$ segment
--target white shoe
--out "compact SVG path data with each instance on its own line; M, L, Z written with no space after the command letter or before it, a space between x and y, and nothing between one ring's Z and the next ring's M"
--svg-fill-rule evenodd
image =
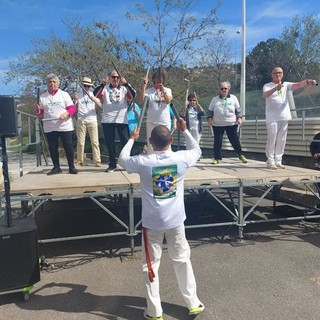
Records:
M284 169L285 169L285 166L281 163L277 163L275 164L277 168Z
M273 170L277 170L277 166L273 163L269 164L267 164L267 168Z

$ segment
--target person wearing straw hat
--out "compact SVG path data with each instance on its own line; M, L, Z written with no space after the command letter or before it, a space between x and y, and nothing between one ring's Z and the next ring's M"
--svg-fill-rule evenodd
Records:
M186 127L186 122L181 118L177 122L178 129L182 132L186 141L186 150L174 152L170 149L173 139L169 129L163 125L155 126L151 132L150 142L153 146L154 154L130 156L134 142L139 136L139 127L132 132L129 140L121 152L119 158L119 164L129 173L136 173L140 175L142 198L142 244L145 248L142 252L143 260L143 270L145 277L147 307L144 312L144 318L151 320L163 320L161 302L159 290L159 278L158 274L162 253L163 242L166 238L169 256L172 261L180 291L185 301L190 316L194 316L204 311L204 306L197 296L197 286L190 258L190 248L185 233L184 222L186 218L184 203L184 176L189 167L195 166L201 155L201 149Z
M77 107L77 120L76 124L77 142L77 159L76 166L82 166L84 163L84 154L86 135L88 131L91 143L93 159L93 163L98 167L101 167L101 160L99 142L98 127L98 123L96 110L96 106L100 108L102 107L101 101L93 95L91 88L94 87L90 77L82 77L81 83L82 91L74 94L74 102Z

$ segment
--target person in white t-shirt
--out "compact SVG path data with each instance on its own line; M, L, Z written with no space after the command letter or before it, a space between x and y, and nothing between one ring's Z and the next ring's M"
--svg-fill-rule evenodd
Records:
M243 163L247 163L247 159L242 153L242 149L238 132L239 128L242 124L242 118L239 101L235 95L229 93L231 88L231 82L225 81L220 83L220 94L212 99L209 105L207 113L208 125L213 128L214 138L214 145L213 143L214 155L213 164L219 164L222 159L222 144L224 132L226 132L229 140L238 157Z
M267 164L267 168L275 170L279 168L284 169L285 167L282 163L288 128L288 123L291 118L291 114L288 99L288 91L292 91L298 89L303 88L307 86L316 84L316 80L310 79L303 80L299 82L282 82L283 74L283 70L279 67L275 67L272 71L272 81L263 86L263 96L266 102L266 116L267 138L266 150Z
M186 239L184 223L186 216L184 202L184 176L188 168L196 164L201 155L201 149L186 127L186 122L182 119L176 124L185 137L187 150L172 152L171 147L173 139L168 126L158 125L152 129L150 140L155 154L130 156L134 142L139 136L139 128L135 129L126 145L120 153L119 164L129 173L139 173L141 182L142 202L142 219L143 235L142 242L145 248L143 252L143 271L145 276L147 295L147 307L144 313L145 319L162 319L162 309L159 291L159 280L158 273L162 252L162 246L165 237L168 248L168 252L173 264L181 293L189 310L189 315L196 315L204 310L204 306L197 296L196 283L190 259L190 248Z
M117 131L122 147L125 145L129 137L128 119L127 114L128 104L135 96L136 92L124 77L120 77L117 71L115 70L110 73L110 76L104 79L102 84L94 90L94 95L103 101L102 107L103 111L101 120L103 132L107 147L109 156L109 166L105 172L111 172L115 171L117 167L116 160L116 148L115 135ZM106 83L110 80L109 84Z
M77 160L76 165L81 166L84 164L84 152L86 136L87 131L88 131L91 143L93 159L94 164L98 167L102 166L101 165L101 160L99 143L98 126L97 115L96 110L96 106L101 108L102 106L101 102L98 98L94 97L93 93L90 89L92 88L93 84L90 77L83 77L81 82L82 88L81 92L77 92L74 96L74 102L77 107L77 121L76 125L77 141Z
M140 97L142 101L146 95L149 99L148 106L146 123L147 137L148 154L152 154L153 150L152 146L149 142L150 135L153 128L158 125L161 124L165 126L171 131L170 103L172 99L172 90L164 86L165 80L166 79L164 71L162 70L154 72L152 76L153 86L147 89L147 85L149 80L147 77L143 79L143 83Z
M75 113L76 108L69 94L59 88L60 82L59 78L54 74L49 74L46 79L48 90L40 96L39 104L37 104L37 116L42 118L44 131L46 135L48 143L50 155L54 166L51 171L46 174L49 175L53 175L63 173L60 167L59 154L59 138L61 139L67 159L70 174L77 174L78 172L74 165L73 137L74 129L73 122L71 117Z

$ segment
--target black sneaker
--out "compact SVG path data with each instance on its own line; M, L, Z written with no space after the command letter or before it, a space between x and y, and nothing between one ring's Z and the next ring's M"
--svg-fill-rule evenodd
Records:
M70 168L69 169L69 173L72 174L78 174L78 170L74 167Z
M116 169L117 168L116 165L109 165L109 166L106 171L107 172L114 172Z
M50 172L47 173L47 175L51 175L60 174L62 173L62 171L60 167L53 167Z

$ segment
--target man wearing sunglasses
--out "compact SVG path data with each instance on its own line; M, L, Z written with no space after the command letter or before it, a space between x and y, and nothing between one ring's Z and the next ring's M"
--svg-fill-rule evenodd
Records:
M102 108L102 120L101 120L103 132L109 156L109 166L105 172L111 172L115 171L117 167L116 156L116 151L115 134L117 130L121 145L123 148L129 138L129 134L127 113L128 103L135 97L136 93L132 86L128 83L124 77L120 77L117 71L113 70L107 78L103 79L103 83L94 90L94 95L103 101ZM107 84L108 80L110 84Z
M220 83L220 94L212 99L208 108L207 117L209 126L213 127L214 139L214 155L213 164L219 164L222 159L221 149L222 147L223 134L226 131L229 140L233 148L236 152L239 158L243 163L247 163L247 159L242 154L242 150L238 133L238 127L242 125L242 120L239 101L236 96L229 93L231 86L229 82L225 81Z
M267 164L267 168L272 170L283 169L286 167L282 164L282 157L284 153L288 128L288 122L292 119L288 99L288 92L308 86L316 85L316 80L312 79L308 79L297 82L282 82L283 74L283 69L279 67L275 67L272 71L272 81L263 86L263 96L266 101L266 116L267 138L266 150Z

